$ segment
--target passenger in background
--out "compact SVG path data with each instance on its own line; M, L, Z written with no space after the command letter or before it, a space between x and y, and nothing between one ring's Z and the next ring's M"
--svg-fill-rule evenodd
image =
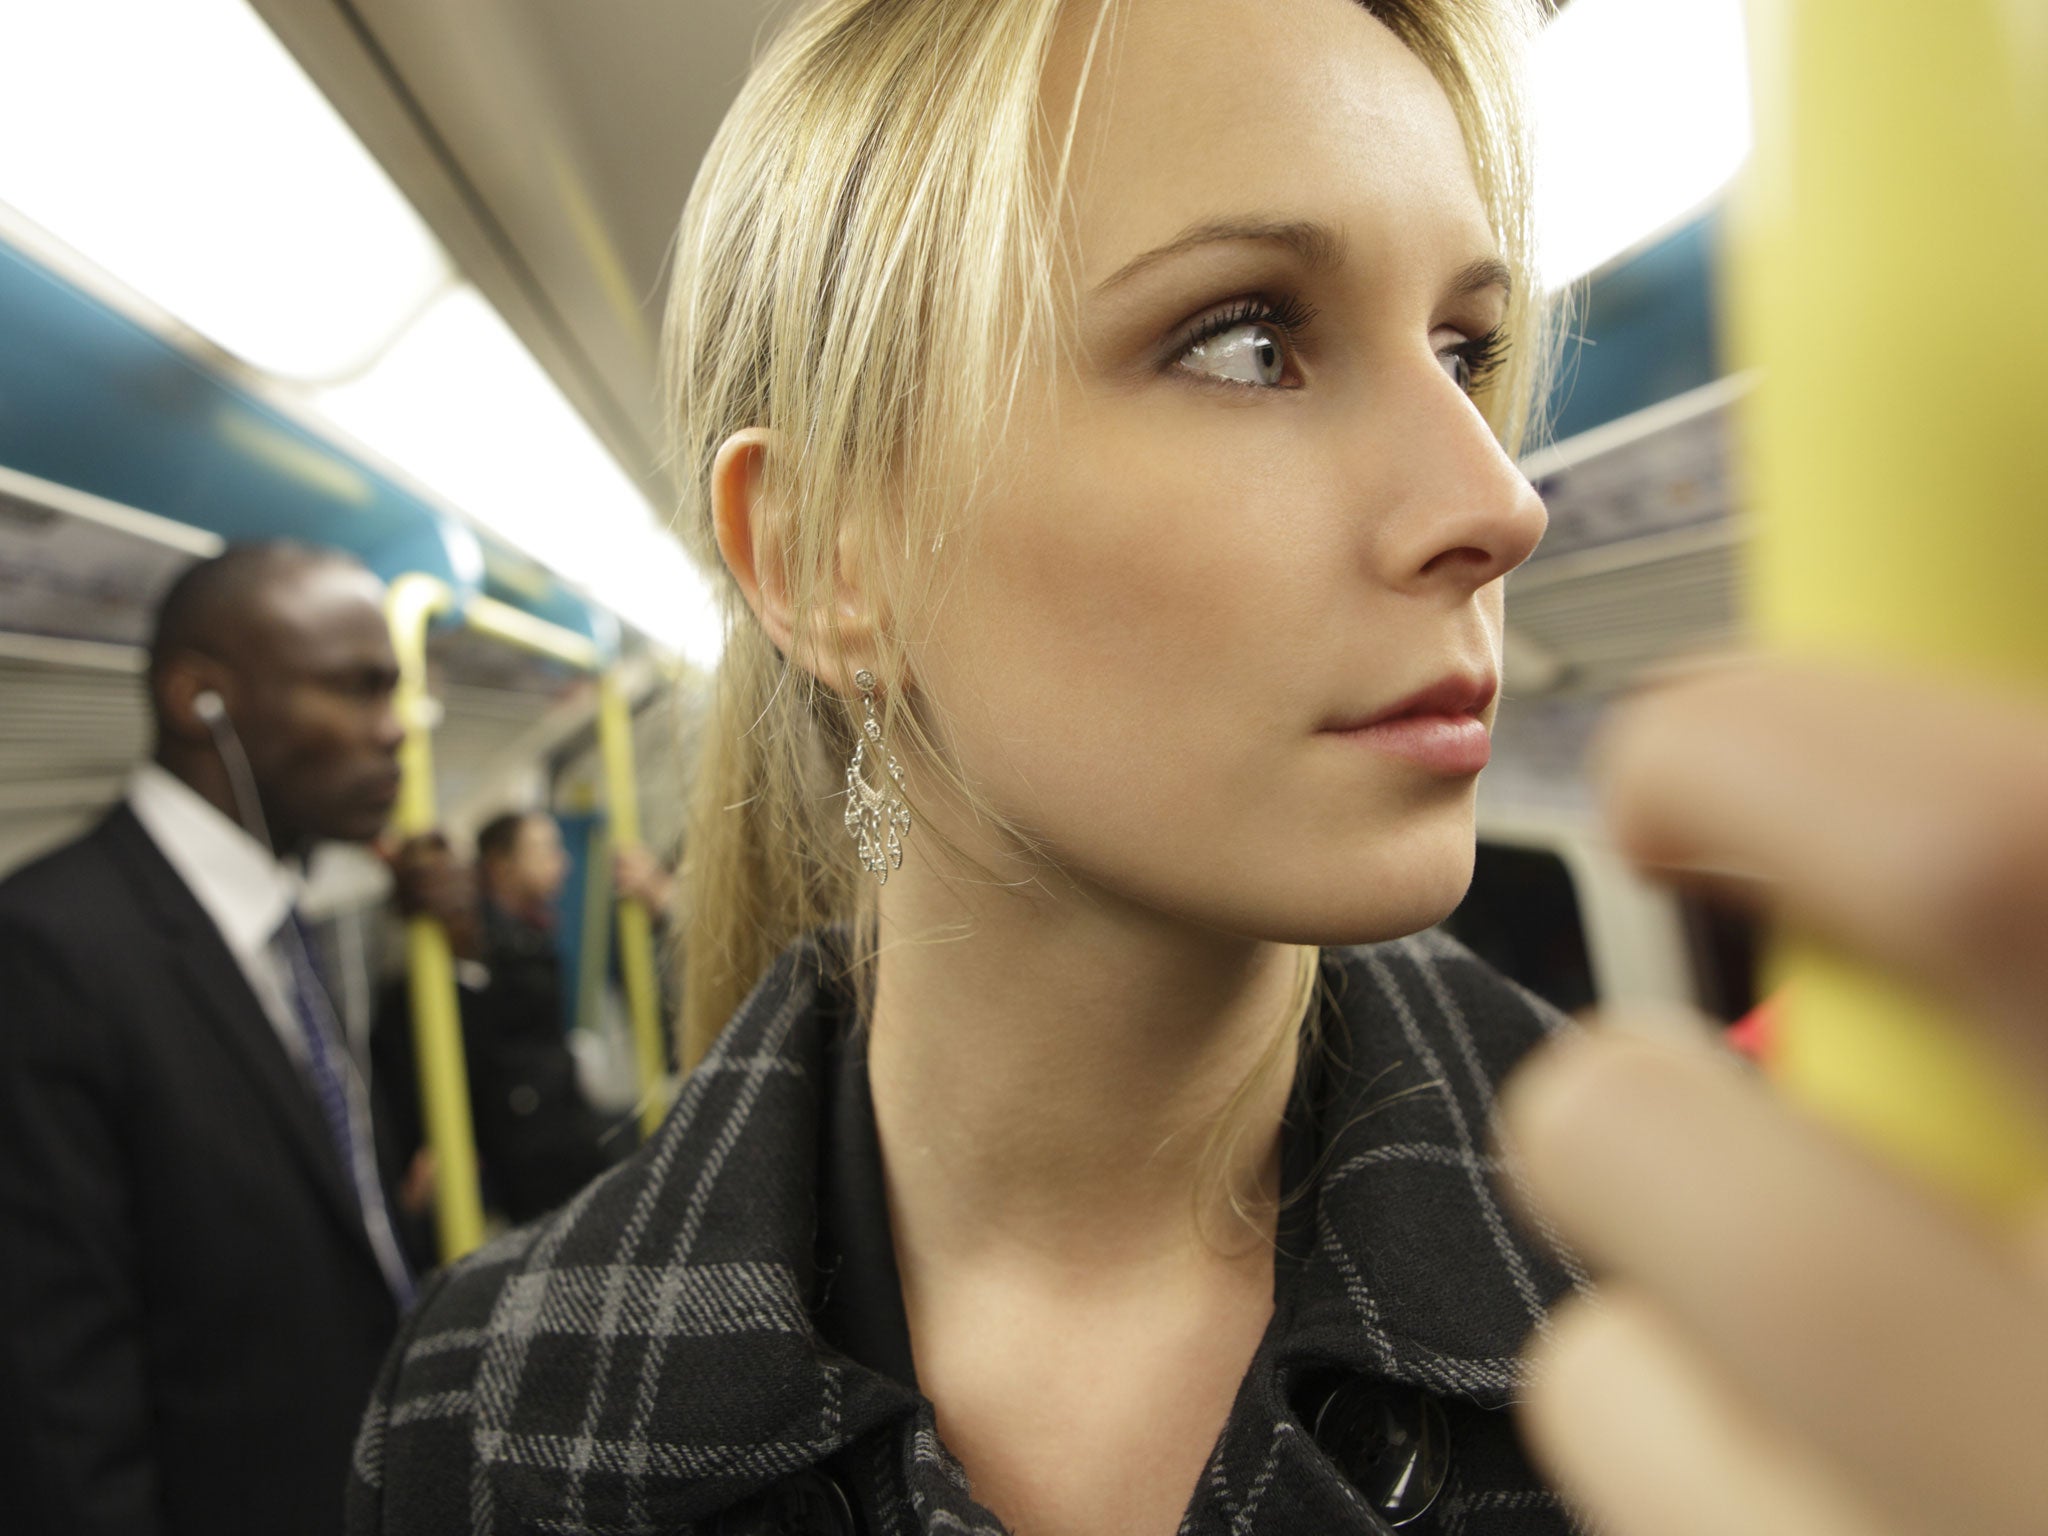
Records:
M298 909L304 859L321 840L368 842L382 830L398 789L396 671L376 577L346 555L288 544L242 545L186 571L162 600L147 677L157 744L120 804L89 834L0 883L0 1427L0 1503L9 1529L146 1536L317 1533L338 1530L349 1445L381 1355L414 1294L376 1161L366 1086L351 1059Z
M486 958L496 981L501 971L528 994L544 994L559 1016L561 973L556 935L557 905L570 868L559 827L553 817L542 811L507 811L490 819L476 837L481 919Z
M473 1009L471 1080L478 1143L496 1201L515 1224L553 1210L635 1144L629 1124L616 1125L590 1105L579 1086L575 1060L566 1040L567 1011L556 931L556 904L570 868L558 826L545 811L513 811L492 818L477 837L483 960L491 976Z

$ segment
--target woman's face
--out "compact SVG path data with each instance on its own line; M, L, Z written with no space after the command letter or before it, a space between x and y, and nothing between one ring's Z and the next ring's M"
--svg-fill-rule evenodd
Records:
M1470 878L1475 784L1500 669L1503 577L1531 553L1545 525L1543 507L1467 397L1507 295L1453 110L1425 67L1353 0L1134 0L1088 80L1076 146L1068 233L1078 275L1072 366L1034 393L1002 440L999 490L976 508L975 536L913 661L913 676L972 783L1099 899L1248 937L1330 943L1374 940L1425 927L1455 906ZM1059 122L1079 77L1089 18L1075 15L1046 82L1048 112ZM1437 689L1420 716L1400 725L1346 731Z

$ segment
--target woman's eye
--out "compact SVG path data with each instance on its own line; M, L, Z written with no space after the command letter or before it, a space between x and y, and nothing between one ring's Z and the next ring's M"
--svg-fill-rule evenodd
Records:
M1437 358L1447 375L1460 390L1470 395L1483 388L1500 367L1508 350L1504 330L1498 326L1484 334L1470 339L1462 339L1437 351Z
M1204 376L1253 387L1279 387L1286 381L1288 351L1277 327L1265 322L1242 322L1189 345L1178 360L1179 366Z

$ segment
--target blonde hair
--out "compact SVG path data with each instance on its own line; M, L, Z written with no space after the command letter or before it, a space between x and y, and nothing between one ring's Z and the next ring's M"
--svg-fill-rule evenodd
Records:
M797 632L844 656L832 616L843 561L878 603L873 669L886 736L918 784L938 783L999 823L959 775L917 710L901 706L908 645L936 593L946 538L974 497L1010 400L1061 356L1054 340L1062 277L1058 211L1073 123L1043 123L1040 82L1065 7L1096 6L1092 39L1101 39L1121 0L824 0L799 16L759 60L706 156L679 227L666 340L684 540L721 589L728 634L693 786L683 877L683 1064L694 1064L778 952L800 933L833 923L872 933L873 880L859 871L841 820L844 771L859 709L777 652L722 564L713 529L709 481L721 443L750 426L772 432L761 493L776 527ZM1432 71L1456 108L1489 218L1516 280L1506 327L1515 344L1479 402L1511 451L1529 427L1529 404L1548 353L1529 226L1529 167L1515 63L1535 0L1362 0ZM1312 954L1297 992L1305 1012L1315 984Z

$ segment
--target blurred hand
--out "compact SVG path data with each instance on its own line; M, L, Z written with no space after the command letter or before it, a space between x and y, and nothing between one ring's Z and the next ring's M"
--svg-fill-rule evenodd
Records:
M397 1200L403 1214L416 1218L425 1214L431 1209L437 1189L437 1164L432 1148L423 1147L415 1154L407 1168L397 1192Z
M623 845L614 852L613 877L615 890L620 896L639 901L655 918L666 917L673 894L673 880L668 870L646 849L637 845Z
M447 934L452 952L464 959L480 959L483 949L476 879L473 866L458 857L439 831L410 838L386 855L393 876L395 902L404 917L428 916L440 922Z
M1539 1053L1507 1087L1502 1112L1530 1197L1603 1277L1601 1298L1560 1308L1552 1336L1535 1344L1524 1428L1537 1459L1609 1536L2014 1536L2048 1529L2048 1210L2017 1234L1984 1230L1802 1116L1715 1050L1596 1030ZM1732 669L1668 687L1627 710L1603 754L1612 819L1622 847L1649 867L1740 872L1708 878L1944 997L1980 1023L2048 1107L2048 720L2016 703L1830 670L1776 666Z

